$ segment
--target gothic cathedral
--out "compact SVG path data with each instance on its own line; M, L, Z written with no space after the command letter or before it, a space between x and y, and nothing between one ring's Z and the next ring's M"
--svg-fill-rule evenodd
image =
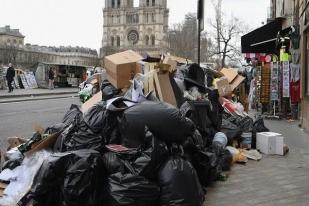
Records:
M168 28L168 21L169 11L167 8L167 0L139 0L138 4L134 3L134 0L105 0L105 7L103 10L103 33L101 53L101 57L129 49L136 51L142 54L156 55L166 51L167 46L166 43L166 36Z

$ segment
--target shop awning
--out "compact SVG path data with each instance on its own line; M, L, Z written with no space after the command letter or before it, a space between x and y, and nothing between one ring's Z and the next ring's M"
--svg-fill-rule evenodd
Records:
M281 31L282 27L282 18L278 18L273 21L249 33L241 37L241 41L242 53L260 53L275 54L279 52L276 49L276 41L278 32Z

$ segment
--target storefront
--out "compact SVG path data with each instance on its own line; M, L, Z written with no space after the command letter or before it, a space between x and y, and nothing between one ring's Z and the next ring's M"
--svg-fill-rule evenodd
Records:
M86 80L87 76L86 72L87 68L83 66L73 65L49 64L51 63L38 63L38 64L35 70L35 75L37 83L40 88L48 88L48 73L50 69L53 69L55 76L54 83L56 87L78 87L80 83Z
M295 119L299 118L297 114L299 109L300 95L300 72L299 61L300 57L299 46L299 26L292 26L282 29L285 19L281 18L278 18L273 21L243 36L241 40L242 46L242 53L244 53L248 61L253 59L257 60L255 84L255 101L259 103L262 107L263 111L274 117L282 117Z

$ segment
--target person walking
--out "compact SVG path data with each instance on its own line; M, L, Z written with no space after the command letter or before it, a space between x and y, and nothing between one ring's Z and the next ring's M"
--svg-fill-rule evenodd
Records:
M7 69L6 76L7 81L9 90L8 92L10 93L13 92L13 88L12 83L14 80L15 74L15 70L12 65L12 63L9 63L9 68Z
M53 68L50 68L48 75L49 79L49 89L54 89L54 73Z

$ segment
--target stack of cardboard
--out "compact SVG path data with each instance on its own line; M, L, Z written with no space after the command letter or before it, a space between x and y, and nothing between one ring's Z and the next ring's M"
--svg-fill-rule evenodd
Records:
M220 71L223 76L217 81L216 80L216 85L215 85L218 90L220 96L227 96L231 94L234 90L238 88L241 83L245 80L245 77L242 76L237 73L239 72L235 69L229 68L224 68Z

